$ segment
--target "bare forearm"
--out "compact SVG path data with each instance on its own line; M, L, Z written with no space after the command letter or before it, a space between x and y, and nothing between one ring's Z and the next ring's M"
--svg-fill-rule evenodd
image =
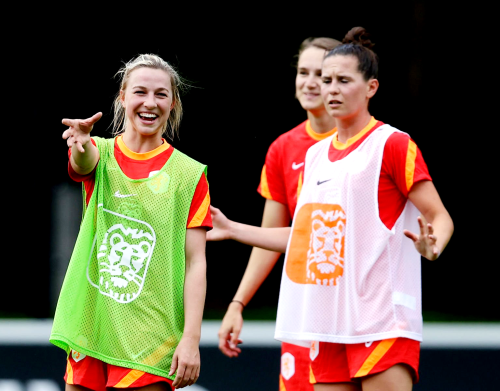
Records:
M185 279L184 296L184 303L185 323L183 337L190 337L199 340L201 333L201 326L206 293L206 265L205 258L200 256L200 258L195 260L191 260L187 263Z
M445 211L435 215L427 220L432 224L436 238L436 245L439 250L439 254L441 254L447 245L454 231L454 225L452 220L448 213Z
M99 158L99 154L96 146L90 141L87 144L83 145L85 152L82 153L74 144L71 148L71 157L70 162L72 167L75 172L81 175L85 175L90 173L95 167L97 163Z
M255 247L253 247L248 264L241 282L235 295L234 299L242 302L246 305L252 298L262 283L267 277L279 258L280 254L279 252L274 252Z
M229 232L230 238L241 243L268 250L283 253L285 253L290 233L290 227L270 228L266 228L248 225L232 221L231 220Z

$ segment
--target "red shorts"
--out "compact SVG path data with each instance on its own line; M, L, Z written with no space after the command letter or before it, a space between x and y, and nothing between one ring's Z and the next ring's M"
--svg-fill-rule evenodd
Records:
M79 385L97 391L106 391L106 387L123 388L132 388L141 387L159 382L165 382L168 384L167 388L173 390L172 385L173 380L151 374L138 370L121 367L105 363L102 361L92 357L84 355L72 350L68 358L66 371L64 379L67 384Z
M280 382L280 391L313 391L314 387L310 382L310 360L309 356L310 348L303 347L283 342L281 346L281 359Z
M386 340L354 344L343 344L319 342L313 342L311 346L311 383L360 383L362 377L384 371L397 364L406 364L410 369L414 384L418 383L419 377L418 371L420 350L420 341L404 338L395 338Z

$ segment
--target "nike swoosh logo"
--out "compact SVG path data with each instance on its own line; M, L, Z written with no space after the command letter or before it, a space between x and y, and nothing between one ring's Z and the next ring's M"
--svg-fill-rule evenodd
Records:
M318 180L317 185L320 185L331 180L332 178L329 179L321 181Z
M292 164L292 168L293 170L297 170L298 169L304 165L304 162L297 164L294 162Z
M114 194L115 197L120 198L124 198L128 197L135 196L138 194L125 194L124 196L122 193L121 195L119 190L117 190Z
M131 357L134 361L135 360L147 350L148 349L145 349L143 350L137 354L135 355L131 355Z

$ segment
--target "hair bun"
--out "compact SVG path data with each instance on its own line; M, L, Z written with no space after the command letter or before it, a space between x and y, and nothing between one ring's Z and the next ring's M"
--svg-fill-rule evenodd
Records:
M348 32L345 36L342 42L345 44L349 43L358 44L367 48L370 49L375 45L369 38L370 34L362 27L355 27L348 31Z

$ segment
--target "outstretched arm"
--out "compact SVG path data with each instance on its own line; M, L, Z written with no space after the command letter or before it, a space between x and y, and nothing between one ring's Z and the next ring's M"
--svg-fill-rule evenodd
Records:
M67 140L67 145L72 149L70 163L74 171L81 175L89 174L95 167L99 159L99 153L97 149L90 140L90 133L92 130L95 123L102 117L102 113L100 112L87 119L63 119L62 123L70 128L64 131L62 137Z
M184 288L184 305L185 323L182 337L174 353L170 374L171 375L178 371L172 385L176 388L182 388L194 384L199 377L200 371L200 358L199 345L201 334L201 328L206 291L206 258L205 254L206 240L206 230L203 228L189 228L186 233L186 268Z
M431 181L422 181L414 185L409 194L408 197L421 213L418 219L420 230L418 234L405 230L404 234L413 241L417 250L424 257L430 260L436 260L448 244L454 230L453 222L448 212L444 206L434 185Z
M247 305L264 280L269 274L279 258L280 253L266 250L257 247L253 247L246 270L234 298L235 301L230 303L219 330L219 348L223 354L229 357L237 357L242 350L236 345L242 342L239 337L243 326L243 305ZM272 200L266 200L261 226L266 228L277 227L288 227L290 220L288 209L285 205Z
M285 253L288 240L291 231L291 227L273 228L264 228L240 223L230 220L217 208L211 206L210 209L214 228L207 233L207 241L218 241L231 239L248 245L282 253Z

